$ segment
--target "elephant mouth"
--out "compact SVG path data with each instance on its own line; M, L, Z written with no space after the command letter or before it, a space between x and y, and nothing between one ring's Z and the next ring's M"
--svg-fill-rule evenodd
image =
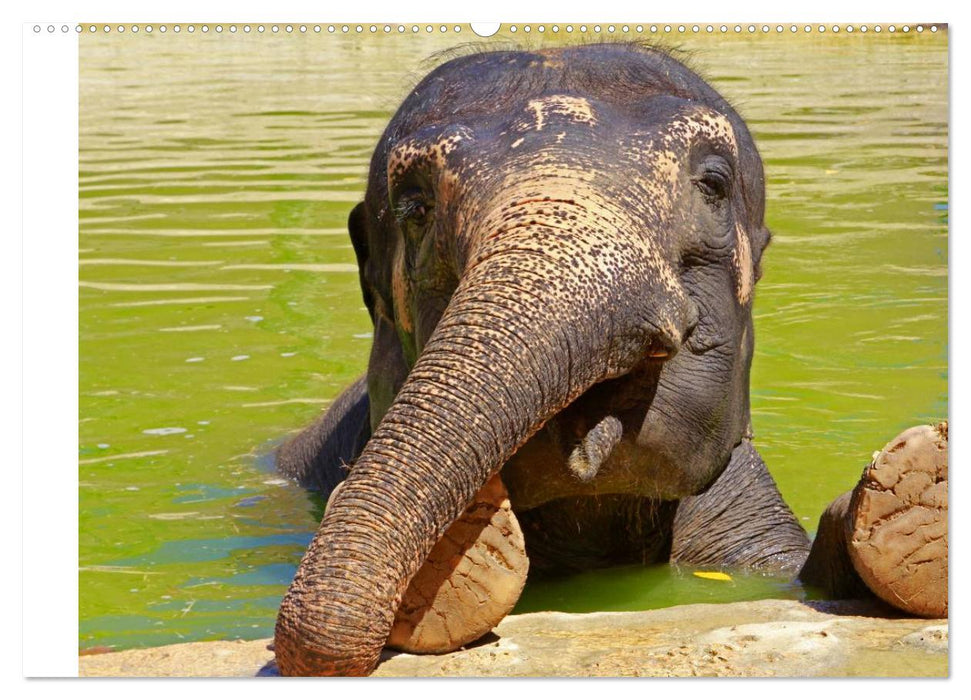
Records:
M545 431L552 436L563 455L570 455L588 439L600 440L597 436L603 432L604 422L614 425L609 434L614 435L618 423L620 428L618 439L635 439L653 403L662 370L671 353L664 349L659 349L649 354L627 374L596 383L551 419L545 427Z
M504 466L502 472L514 509L526 510L559 498L587 495L637 494L657 499L683 491L681 470L664 450L643 441L643 428L656 419L652 410L662 371L672 353L660 350L649 354L628 373L595 384L550 419Z

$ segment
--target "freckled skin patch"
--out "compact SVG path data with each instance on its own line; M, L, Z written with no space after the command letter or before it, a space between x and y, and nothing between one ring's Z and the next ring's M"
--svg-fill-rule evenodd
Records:
M423 162L429 165L442 167L446 164L448 155L453 151L468 134L468 129L458 128L441 135L433 142L417 139L405 140L395 146L388 157L387 174L389 182L400 178L419 161Z
M708 109L691 105L671 116L663 131L645 134L624 135L622 142L626 150L626 157L639 166L631 175L639 180L661 208L674 207L681 186L685 184L683 176L685 167L684 156L697 142L717 144L725 148L733 157L737 157L738 147L731 125L727 118Z
M566 95L555 95L530 101L526 107L534 113L535 119L534 123L536 131L541 131L551 115L560 115L574 122L582 124L595 125L597 120L593 109L589 101L583 98Z
M751 300L754 284L754 272L749 239L740 226L736 225L736 243L732 258L733 265L736 277L736 290L739 303L746 306Z
M483 208L489 213L477 221L471 235L476 238L477 257L472 260L472 265L512 245L514 236L517 249L541 252L552 261L582 260L589 272L607 283L626 262L613 256L614 240L618 232L637 228L622 203L612 201L592 182L588 171L571 171L564 162L548 163L538 162L526 172L507 175L499 188L496 201L485 204ZM677 299L683 299L684 293L671 266L659 249L655 238L634 236L628 239L623 255L627 263L644 269L652 282ZM665 320L657 320L674 336L681 335ZM564 231L569 232L569 245L564 245Z
M719 114L709 108L699 107L687 114L679 121L673 123L669 132L672 136L682 134L686 137L703 136L707 141L728 144L733 155L738 156L738 148L733 130L730 122L726 116Z

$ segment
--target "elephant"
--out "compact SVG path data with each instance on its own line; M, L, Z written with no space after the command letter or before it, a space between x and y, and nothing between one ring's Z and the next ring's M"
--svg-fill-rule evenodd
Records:
M424 608L437 608L428 591L456 574L461 556L496 559L519 577L486 580L461 609L502 599L489 614L504 616L518 595L526 566L534 576L635 562L677 562L790 573L840 596L881 588L880 575L866 581L859 570L880 568L853 560L851 540L875 523L877 509L860 505L874 489L837 500L824 515L814 544L797 521L752 443L749 382L754 343L752 303L770 233L764 221L765 183L762 160L745 123L728 102L694 72L663 50L635 43L610 43L526 51L489 51L453 58L428 74L408 95L382 134L372 157L364 199L351 210L347 224L374 333L367 371L316 422L278 450L278 469L329 498L327 510L280 606L275 635L276 664L286 675L367 675L389 639L409 635ZM945 455L922 473L937 490L925 507L946 521L946 423L913 437L921 464ZM872 486L882 466L871 464L860 484ZM946 528L944 524L944 596L946 614ZM438 652L461 643L450 637Z

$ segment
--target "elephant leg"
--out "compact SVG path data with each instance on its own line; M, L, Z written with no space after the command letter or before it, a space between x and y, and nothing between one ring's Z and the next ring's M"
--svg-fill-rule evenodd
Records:
M734 567L796 573L805 561L810 548L809 538L781 496L762 459L750 441L744 440L734 450L728 465L720 476L703 493L680 500L674 520L672 538L671 561L695 565Z
M830 503L821 516L809 556L799 573L800 583L819 589L829 599L856 599L872 597L872 593L858 575L850 558L848 542L851 528L848 524L852 519L850 507L852 491L847 491Z
M369 405L366 376L362 376L340 394L329 408L316 421L280 447L277 453L277 467L280 472L296 480L304 487L319 491L326 497L346 477L348 465L360 454L370 435Z
M816 540L800 576L802 582L820 587L828 595L835 597L856 597L868 590L887 603L908 613L928 617L946 617L948 612L948 507L947 422L933 426L919 426L908 429L889 442L865 469L856 487L835 500L823 514Z
M398 608L387 646L411 653L447 653L479 639L493 629L514 607L524 587L529 566L522 530L510 506L508 495L499 475L495 475L480 490L462 516L450 526L411 581Z

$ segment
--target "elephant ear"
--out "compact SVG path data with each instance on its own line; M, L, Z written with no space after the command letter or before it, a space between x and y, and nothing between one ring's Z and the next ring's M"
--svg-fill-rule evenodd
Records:
M372 429L376 427L394 399L407 377L410 368L407 362L401 341L391 316L392 312L388 303L380 299L387 299L385 292L390 285L390 260L383 258L389 254L389 249L380 247L371 250L370 220L365 202L360 202L353 209L348 218L348 230L356 256L359 270L359 280L363 298L373 324L373 337L367 372L367 389L370 408L370 421Z
M359 279L364 301L373 322L375 322L375 306L374 295L366 279L366 273L369 257L369 249L365 202L361 201L353 208L348 218L348 229L357 260L359 273Z
M752 255L754 279L757 283L761 278L763 273L761 263L762 257L772 238L771 231L764 225L758 228L752 237Z

